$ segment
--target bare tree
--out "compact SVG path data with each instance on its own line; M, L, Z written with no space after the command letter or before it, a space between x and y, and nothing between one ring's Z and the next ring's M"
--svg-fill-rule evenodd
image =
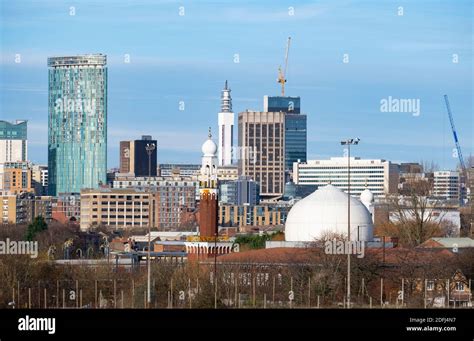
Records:
M465 160L465 164L467 168L469 168L474 167L474 157L471 153Z
M380 228L379 232L399 238L400 243L406 246L415 246L419 245L431 237L442 236L443 232L441 225L442 217L434 217L432 207L437 204L429 201L429 196L431 187L429 183L424 181L416 181L410 188L410 194L403 196L394 195L389 199L390 209L393 217L392 222Z
M439 170L439 165L435 162L433 160L429 161L425 160L421 160L420 163L421 164L423 168L423 172L428 173L430 173Z

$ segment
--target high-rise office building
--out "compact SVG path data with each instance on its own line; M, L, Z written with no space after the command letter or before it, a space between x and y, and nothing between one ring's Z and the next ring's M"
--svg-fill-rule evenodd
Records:
M300 97L264 96L264 111L269 112L285 112L285 170L291 172L293 168L293 163L298 161L302 162L306 162L307 158L307 115L301 113L301 102Z
M107 77L106 56L101 54L48 58L49 76L49 130L48 153L48 167L49 173L48 194L55 196L59 193L77 193L84 188L96 188L101 184L106 184L107 154Z
M144 176L157 176L157 141L152 139L152 137L148 135L143 135L141 140L127 141L120 141L120 173L124 173L131 174L137 177ZM150 161L148 155L147 146L152 146L150 157Z
M350 162L350 179L351 195L358 196L367 188L376 196L397 193L399 178L399 174L398 165L382 159L362 159L358 157L351 157ZM348 191L348 161L347 157L333 157L328 160L309 160L306 162L298 162L294 163L293 177L295 185L315 185L321 187L330 184L344 191Z
M219 139L218 154L218 158L219 166L226 166L232 164L233 135L234 118L234 114L232 111L232 99L230 94L231 90L228 86L227 80L221 94L221 111L218 115Z
M0 120L0 163L11 162L16 162L27 161L27 121L23 120L18 120L14 122L9 122Z
M249 176L260 184L260 196L264 199L269 199L281 197L284 190L284 168L285 160L284 156L285 136L285 112L264 112L246 111L239 113L238 121L238 141L241 152L239 159L239 175Z

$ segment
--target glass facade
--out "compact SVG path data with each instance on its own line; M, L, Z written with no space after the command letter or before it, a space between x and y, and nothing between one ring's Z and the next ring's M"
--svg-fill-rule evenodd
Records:
M301 114L301 102L300 97L276 96L264 96L264 111L269 112L285 112L285 171L288 172L293 170L293 163L298 161L305 162L307 159L307 118L305 114Z
M8 122L0 120L0 139L17 140L27 140L27 121L17 121L13 123Z
M285 170L292 171L294 162L307 162L307 116L303 114L287 114L285 116Z
M107 162L106 158L107 144L107 79L106 56L99 54L67 57L56 57L48 58L49 76L49 123L48 156L49 178L48 193L54 196L60 193L77 193L84 188L97 188L101 183L106 184L106 170Z
M292 97L284 96L286 97L278 96L264 96L264 111L269 112L278 112L282 111L283 112L296 114L300 114L300 97Z
M224 204L241 205L257 205L259 202L259 184L251 179L250 177L241 176L238 180L231 181L227 181L220 184L219 189L219 196L220 202Z

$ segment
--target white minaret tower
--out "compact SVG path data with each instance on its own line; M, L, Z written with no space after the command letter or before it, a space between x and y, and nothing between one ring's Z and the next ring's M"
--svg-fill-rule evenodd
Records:
M201 159L202 163L201 170L199 178L200 182L200 188L201 194L205 193L216 194L217 192L217 160L216 158L217 146L212 139L211 128L209 127L208 139L204 142L201 149L203 154Z
M232 111L232 100L230 92L232 91L228 87L227 80L226 80L224 89L222 90L221 97L221 112L218 113L219 141L218 150L218 160L219 166L232 165L233 132L234 118L234 114Z

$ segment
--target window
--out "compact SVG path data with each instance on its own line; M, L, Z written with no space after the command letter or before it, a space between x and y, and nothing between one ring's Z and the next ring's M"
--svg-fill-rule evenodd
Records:
M426 286L427 291L433 291L434 289L434 281L432 280L428 280Z
M455 290L458 291L464 291L464 284L463 282L459 282L459 281L455 283Z

